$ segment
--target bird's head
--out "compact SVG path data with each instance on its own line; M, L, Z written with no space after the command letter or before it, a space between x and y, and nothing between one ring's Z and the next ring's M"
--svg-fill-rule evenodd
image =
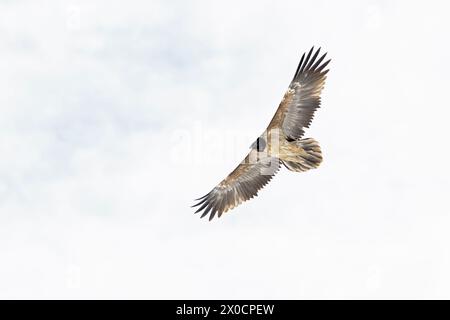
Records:
M250 147L250 149L253 149L259 152L263 152L265 150L266 146L266 140L262 137L258 137L255 142L254 141Z

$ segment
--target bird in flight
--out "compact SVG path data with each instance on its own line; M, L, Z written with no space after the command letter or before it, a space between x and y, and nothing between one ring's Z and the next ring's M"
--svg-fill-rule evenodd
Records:
M268 183L283 165L291 171L301 172L318 167L322 161L321 149L317 141L312 138L303 138L305 128L310 126L315 110L319 108L321 101L320 96L329 70L325 69L331 60L324 61L326 53L319 57L320 48L314 52L314 47L307 53L303 54L293 78L275 114L265 131L255 141L250 147L250 151L243 161L222 181L207 194L196 200L198 202L192 207L198 207L196 213L202 212L201 217L209 216L210 221L216 216L220 217L223 213L256 196L259 190Z

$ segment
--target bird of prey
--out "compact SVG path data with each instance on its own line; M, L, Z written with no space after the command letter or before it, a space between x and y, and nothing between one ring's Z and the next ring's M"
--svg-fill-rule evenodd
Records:
M319 56L320 48L314 52L314 47L307 53L303 53L295 74L275 114L265 131L255 141L250 147L250 151L243 161L222 181L206 195L196 200L197 202L193 207L199 207L196 213L201 212L202 218L209 214L209 220L213 219L216 214L219 218L223 213L256 196L259 190L267 184L283 165L291 171L302 172L319 166L322 160L321 150L317 141L311 138L303 138L305 129L310 126L315 110L320 107L321 100L320 96L329 70L325 69L330 60L323 62L326 54Z

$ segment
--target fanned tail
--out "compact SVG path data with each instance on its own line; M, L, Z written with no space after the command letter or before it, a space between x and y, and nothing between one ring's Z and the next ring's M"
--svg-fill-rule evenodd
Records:
M298 161L283 161L283 163L286 167L288 169L295 172L301 172L309 170L318 167L322 161L322 155L320 147L317 141L312 138L307 138L303 139L300 139L294 142L300 147L304 150L298 155Z

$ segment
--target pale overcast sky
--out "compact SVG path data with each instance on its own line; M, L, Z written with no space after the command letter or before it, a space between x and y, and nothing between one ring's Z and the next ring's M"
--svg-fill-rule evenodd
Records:
M448 78L450 49L447 38L450 25L447 1L134 1L4 1L0 1L0 196L0 298L275 298L450 298L450 175ZM249 145L265 129L291 79L302 53L313 45L322 47L332 60L320 108L306 136L319 140L325 157L319 169L297 174L283 169L257 197L210 223L192 214L193 199L204 195L232 170L246 154Z

